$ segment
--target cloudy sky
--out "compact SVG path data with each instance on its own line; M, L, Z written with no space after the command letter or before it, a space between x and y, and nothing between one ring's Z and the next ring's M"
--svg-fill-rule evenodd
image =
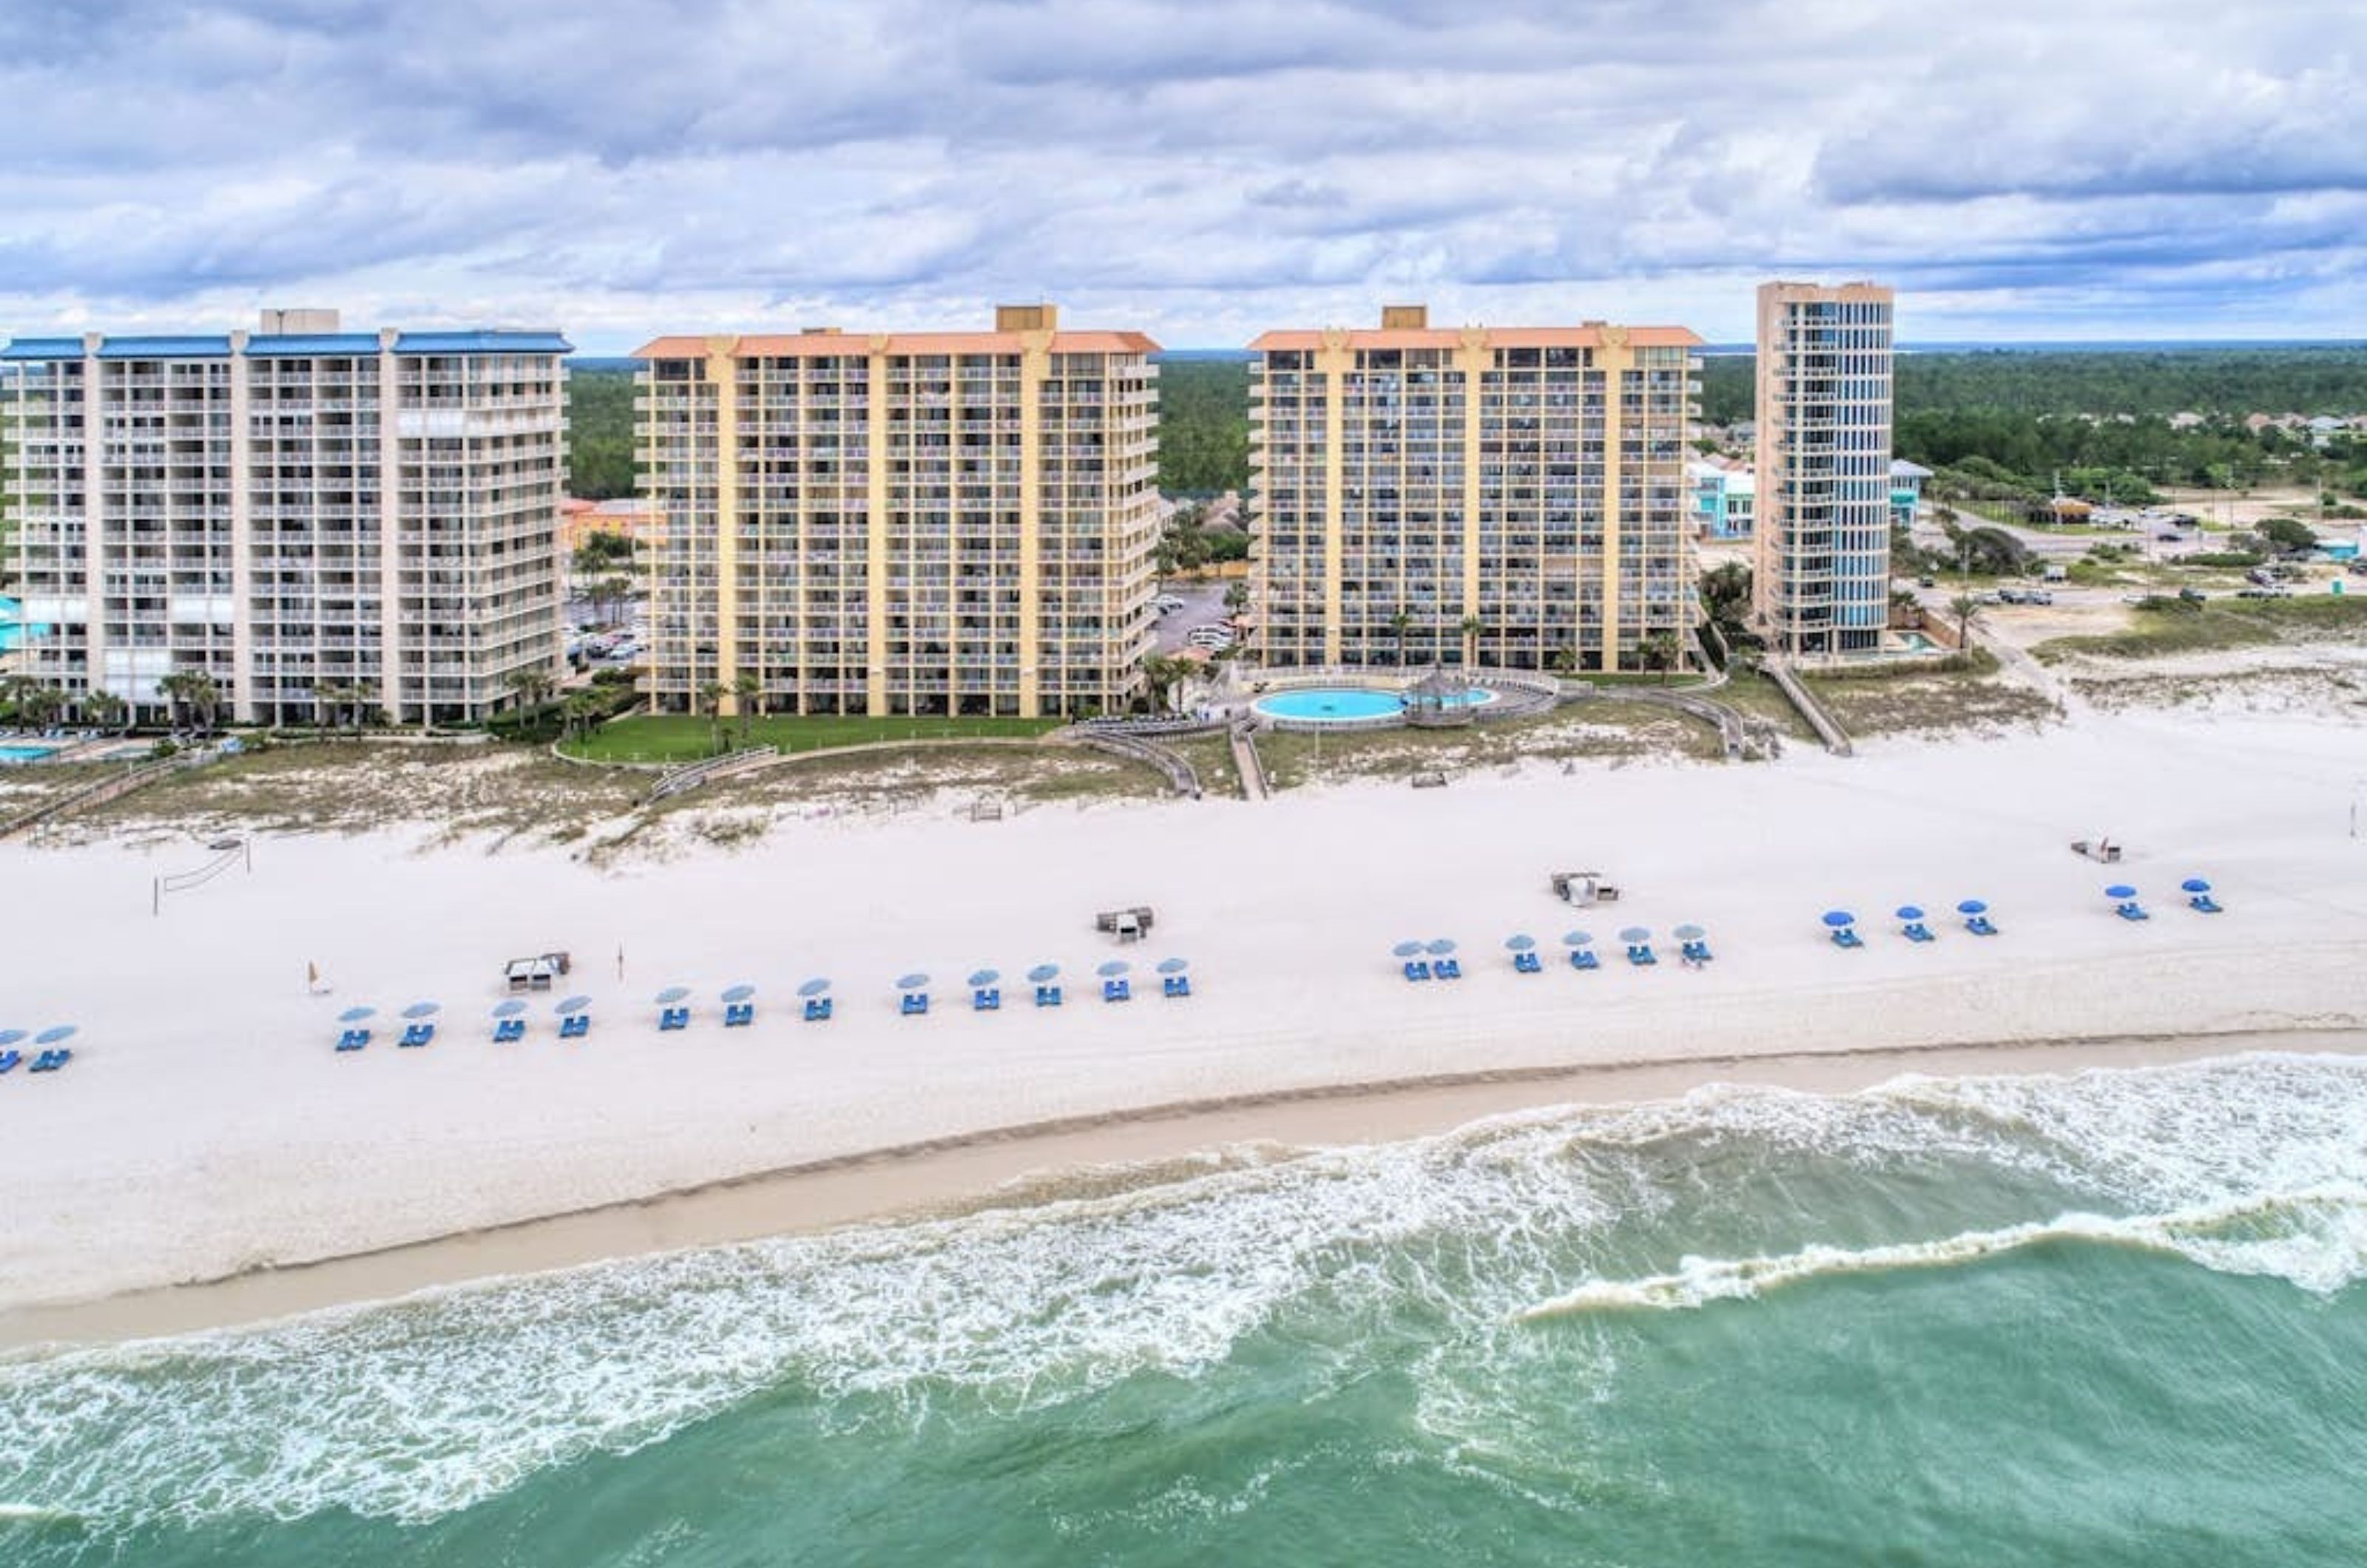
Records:
M656 331L973 323L997 300L1055 299L1071 324L1143 327L1173 346L1236 345L1268 326L1366 321L1384 299L1427 300L1440 321L1678 321L1716 340L1749 336L1751 285L1772 275L1893 281L1908 339L2367 335L2367 6L2351 0L8 0L1 6L0 333L241 325L260 303L342 305L349 323L555 322L591 353L622 352Z

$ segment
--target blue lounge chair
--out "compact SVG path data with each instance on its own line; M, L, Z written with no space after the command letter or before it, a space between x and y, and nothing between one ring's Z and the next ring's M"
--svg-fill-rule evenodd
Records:
M22 1055L20 1051L14 1049L0 1051L0 1074L5 1074L13 1070L22 1062Z
M691 1021L691 1012L687 1007L675 1006L667 1008L662 1010L659 1026L662 1032L667 1032L686 1030Z
M399 1048L415 1048L425 1046L431 1043L436 1031L434 1024L423 1021L410 1024L405 1030L398 1043Z
M563 1018L559 1035L563 1039L579 1039L587 1036L591 1026L591 1016L587 1013L578 1013Z
M1404 978L1409 982L1426 981L1432 977L1431 965L1425 961L1412 960L1405 963L1403 966Z
M832 1015L833 998L827 997L814 997L806 999L803 1015L806 1021L827 1021Z
M900 1003L900 1013L904 1016L913 1016L923 1015L929 1010L929 998L926 993L913 992L903 994Z
M1695 964L1707 964L1714 956L1704 940L1694 939L1685 942L1681 950L1681 956L1686 961Z
M1190 980L1187 975L1177 974L1164 976L1162 982L1163 995L1170 998L1183 998L1192 996Z
M1977 936L1993 936L1999 933L1999 930L1986 915L1975 915L1967 919L1965 923L1967 931Z
M360 1051L369 1043L370 1032L360 1028L348 1028L340 1036L335 1048L338 1052Z
M1035 1005L1039 1008L1062 1006L1063 1001L1063 987L1056 984L1038 984L1035 988Z
M495 1043L513 1043L524 1039L526 1032L526 1025L524 1020L513 1018L499 1021L493 1037Z
M1131 993L1129 981L1122 976L1105 980L1103 988L1104 1002L1113 1003L1130 1001Z
M2117 905L2114 913L2125 920L2140 921L2151 919L2149 914L2135 898Z
M1629 962L1636 966L1649 966L1657 964L1657 956L1648 943L1634 943L1627 946L1626 954Z
M1919 920L1908 923L1902 929L1902 934L1912 942L1920 943L1936 942L1936 936L1924 922Z
M1571 967L1576 970L1594 970L1600 967L1600 958L1591 949L1580 948L1570 952L1569 960Z
M727 1004L724 1020L724 1027L745 1027L752 1024L754 1017L754 1008L752 1002Z
M983 987L973 989L973 1010L999 1010L1001 1003L1000 987Z
M1433 977L1444 980L1460 979L1462 972L1458 959L1449 957L1438 960L1433 966Z
M1513 964L1516 973L1530 974L1541 973L1543 967L1540 956L1535 951L1525 951L1514 954Z
M2191 897L2188 902L2189 908L2198 912L2211 914L2224 912L2225 907L2221 905L2209 893L2198 893Z
M61 1047L42 1051L28 1069L31 1073L46 1073L59 1070L69 1062L73 1055L72 1049Z
M1852 927L1841 927L1831 931L1830 939L1836 946L1847 949L1863 947L1863 938Z

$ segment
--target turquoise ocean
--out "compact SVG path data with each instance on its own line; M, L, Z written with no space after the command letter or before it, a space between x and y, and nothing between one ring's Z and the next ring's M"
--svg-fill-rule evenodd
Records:
M1155 1171L1099 1172L959 1215L606 1264L205 1336L0 1359L0 1564L432 1564L436 1568L810 1563L2214 1564L2367 1562L2367 1061L2265 1055L2166 1068L2022 1078L1912 1078L1844 1097L1721 1088L1664 1103L1527 1113L1421 1140L1286 1158L1247 1151Z

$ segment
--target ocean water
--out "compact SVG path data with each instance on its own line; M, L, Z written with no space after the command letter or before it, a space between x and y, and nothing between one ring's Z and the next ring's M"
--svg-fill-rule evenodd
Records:
M1293 1157L1248 1151L1161 1171L1107 1172L964 1215L592 1267L204 1337L0 1359L0 1564L486 1565L901 1563L2306 1564L2367 1562L2367 1061L2256 1055L2163 1069L2037 1078L1910 1079L1846 1097L1724 1089L1643 1107L1537 1112L1413 1142Z

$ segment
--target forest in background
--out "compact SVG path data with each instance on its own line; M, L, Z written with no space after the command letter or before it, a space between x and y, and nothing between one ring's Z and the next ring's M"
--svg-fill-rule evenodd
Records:
M2248 487L2276 479L2320 484L2344 496L2367 499L2367 442L2343 440L2323 454L2282 431L2245 432L2240 422L2248 412L2367 413L2367 346L2144 350L2010 350L1903 354L1896 361L1896 451L1938 470L1965 495L2006 500L2049 493L2059 472L2067 490L2140 502L2156 486ZM1248 364L1245 358L1166 358L1161 361L1159 486L1170 493L1202 494L1246 488L1248 476ZM576 371L570 379L572 491L594 499L632 493L631 375L619 369ZM1722 424L1751 417L1753 360L1750 355L1720 355L1704 361L1703 419ZM2184 411L2206 416L2202 428L2172 430L2167 416Z

